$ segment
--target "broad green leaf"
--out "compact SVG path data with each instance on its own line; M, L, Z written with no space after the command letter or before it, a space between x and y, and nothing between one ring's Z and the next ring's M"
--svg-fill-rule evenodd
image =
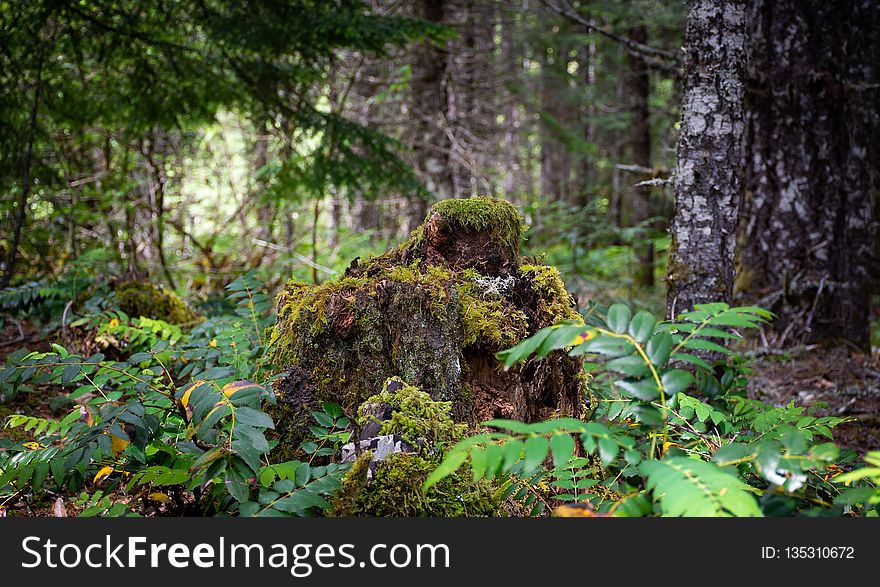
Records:
M652 405L646 405L645 404L634 406L633 413L637 420L649 426L659 426L663 425L663 416L659 409Z
M610 438L604 437L606 438L599 438L598 445L600 458L603 464L607 466L615 460L618 452L618 446L617 442Z
M672 336L667 332L661 332L652 336L648 342L645 352L655 367L662 367L669 359L673 344Z
M246 479L238 470L233 467L227 467L224 484L229 494L239 502L243 502L248 501L249 495L249 485Z
M700 330L698 337L711 337L737 340L742 337L737 334L714 328L707 327Z
M731 326L736 327L752 328L756 327L758 323L744 315L732 313L724 313L710 318L707 323L711 325Z
M639 311L634 316L629 324L628 329L630 336L641 344L645 343L650 338L653 333L656 322L655 318L651 313L644 311Z
M504 363L505 369L508 369L518 362L525 360L532 355L541 344L554 330L551 326L540 330L532 336L525 339L513 347L509 349L496 353L496 358Z
M731 443L718 448L713 455L713 460L720 466L728 466L735 463L753 458L757 453L756 446L742 443Z
M729 309L729 305L723 302L710 302L712 303L695 304L694 309L700 311L708 313L709 315L713 315L718 314L724 312Z
M644 401L652 401L658 397L660 391L652 377L636 380L617 380L613 383L623 391L625 395Z
M524 447L522 440L512 439L503 445L504 457L503 466L502 468L504 472L510 471L513 467L521 458Z
M708 371L712 371L712 367L710 364L700 357L686 353L681 352L677 352L671 357L673 361L682 361L696 366Z
M332 402L322 402L322 407L325 412L333 418L339 418L343 415L343 411L340 405Z
M198 378L202 380L216 380L228 377L234 374L234 370L230 367L214 367L198 374Z
M575 448L575 444L574 440L570 434L556 434L551 437L550 442L551 454L555 468L561 468L565 467L572 456Z
M496 477L504 464L505 456L504 447L499 444L493 443L487 445L485 450L486 454L486 469L485 476L490 479Z
M64 367L62 374L62 385L68 385L72 383L80 374L82 370L82 366L79 364L69 364Z
M838 475L833 478L834 483L845 483L868 478L876 479L880 478L880 467L866 467Z
M573 356L579 356L585 354L595 354L614 357L628 354L635 350L631 343L625 340L616 338L606 335L601 335L591 340L585 342L572 349L569 354Z
M453 451L448 453L443 460L426 479L423 485L423 490L426 491L431 487L449 475L453 473L467 460L468 454L466 451Z
M674 395L687 389L693 380L693 375L687 371L680 369L672 369L665 372L661 375L661 382L668 397Z
M301 514L312 508L318 508L323 509L328 508L330 504L321 496L306 489L302 489L292 493L287 497L281 499L276 502L273 507L278 510L295 514Z
M63 359L70 357L69 353L66 348L56 343L50 343L51 348Z
M640 377L649 374L649 369L644 360L639 355L630 355L609 360L605 365L606 369L612 371L633 377Z
M322 426L329 428L333 428L335 422L333 418L327 414L323 412L314 411L310 413L314 419Z
M695 338L693 338L684 343L685 348L696 350L704 350L717 352L730 355L733 354L730 350L712 341Z
M247 407L240 407L235 410L235 416L237 420L247 425L259 428L266 428L273 429L274 425L271 418L264 412Z
M540 358L547 356L550 352L572 346L576 341L580 339L582 334L585 330L584 326L559 326L545 338L539 346L536 355Z
M487 452L485 448L480 447L476 447L470 452L471 462L471 467L474 480L477 481L483 478L486 472L487 464Z
M523 460L524 464L523 467L526 472L534 471L546 458L549 450L549 442L547 438L542 436L534 436L526 439L524 443L525 455Z
M630 321L631 313L629 307L623 304L614 304L609 309L606 318L606 322L609 327L609 329L618 334L622 334L626 332Z
M260 504L256 502L245 501L239 504L239 515L242 517L252 517L256 515L260 510ZM261 497L262 500L262 494Z
M308 463L302 463L296 470L294 476L294 480L297 486L301 487L306 485L312 477L312 469Z
M147 352L139 352L134 354L129 357L127 362L131 365L135 365L152 360L152 355Z

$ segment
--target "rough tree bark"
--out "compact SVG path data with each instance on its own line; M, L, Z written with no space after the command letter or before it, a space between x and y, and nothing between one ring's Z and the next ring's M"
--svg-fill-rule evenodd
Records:
M872 250L872 134L877 130L878 34L880 6L876 0L829 2L822 0L760 0L755 3L750 38L752 61L746 106L745 198L741 216L738 288L748 300L771 308L780 318L774 322L781 334L778 343L847 340L866 350L869 345L869 271L878 261Z
M695 304L711 301L730 301L732 293L738 205L742 195L743 76L746 64L746 0L693 0L689 7L686 34L686 65L681 127L677 151L678 165L674 183L675 207L671 228L672 238L667 277L669 285L667 311L670 316L689 309Z

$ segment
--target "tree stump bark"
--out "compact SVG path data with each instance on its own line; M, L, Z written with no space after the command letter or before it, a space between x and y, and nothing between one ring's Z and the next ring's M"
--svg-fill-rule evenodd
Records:
M392 376L425 390L434 400L451 402L454 419L472 424L490 418L511 418L528 422L556 415L577 415L582 411L585 381L580 360L559 351L540 361L529 361L506 371L493 355L559 320L581 320L574 299L566 291L556 268L527 261L518 255L524 225L516 209L505 201L489 198L443 200L431 208L424 223L403 244L379 256L353 261L342 277L319 285L290 282L278 296L278 318L269 339L275 363L282 371L275 385L278 402L274 415L281 454L294 455L311 422L310 412L323 400L338 403L351 415Z

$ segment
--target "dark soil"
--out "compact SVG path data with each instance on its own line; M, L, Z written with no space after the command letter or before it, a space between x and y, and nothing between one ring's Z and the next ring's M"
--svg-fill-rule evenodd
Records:
M834 432L837 443L862 453L873 450L880 450L880 354L877 350L870 356L841 349L825 349L812 345L781 353L765 354L756 358L749 386L750 396L780 407L793 400L797 406L810 406L821 402L828 405L819 409L819 414L850 417L854 419L837 427Z

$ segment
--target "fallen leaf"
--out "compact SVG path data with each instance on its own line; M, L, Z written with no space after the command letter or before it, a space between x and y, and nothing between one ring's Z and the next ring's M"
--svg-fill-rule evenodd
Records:
M107 476L113 472L113 466L105 466L99 470L97 474L93 477L93 483L98 483L102 478Z
M52 513L54 517L67 517L66 510L62 498L58 497L54 501L52 509Z

